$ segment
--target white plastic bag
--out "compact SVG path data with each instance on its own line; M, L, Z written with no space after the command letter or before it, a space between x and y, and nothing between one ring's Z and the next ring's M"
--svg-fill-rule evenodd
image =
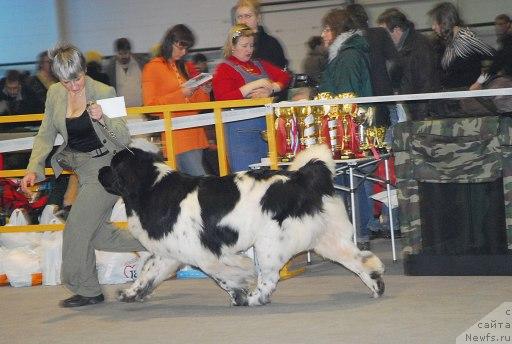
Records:
M5 271L4 265L5 257L7 253L7 251L5 248L1 247L0 248L0 286L8 285L8 280Z
M43 210L40 216L39 221L40 224L59 224L63 222L55 215L57 205L51 204L47 204L43 209Z
M41 244L41 266L43 277L42 283L45 285L57 285L61 284L62 249L63 231L55 232L48 232L43 233Z
M41 284L41 270L39 254L34 250L23 247L8 250L8 251L3 260L4 262L4 269L12 287L24 287Z
M28 232L24 233L0 233L0 245L8 249L12 249L21 247L25 247L33 249L39 246L40 244L42 233L32 232ZM28 215L26 215L23 209L15 209L10 216L9 221L5 226L16 226L27 225L29 224Z
M119 198L115 205L114 205L110 219L111 222L125 222L127 221L127 217L126 212L124 201L120 198Z
M99 284L113 284L128 283L134 281L137 277L140 270L139 266L141 259L139 253L130 252L130 253L109 252L96 250L96 264L98 275Z

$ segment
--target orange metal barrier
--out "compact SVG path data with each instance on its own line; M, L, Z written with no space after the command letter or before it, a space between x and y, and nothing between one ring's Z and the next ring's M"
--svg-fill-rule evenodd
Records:
M215 128L217 143L219 166L219 171L222 176L228 174L227 152L222 115L222 110L227 109L263 106L272 102L272 98L261 98L263 99L208 102L164 105L127 108L128 116L132 116L150 113L159 113L163 114L164 124L165 148L168 153L168 163L172 168L176 169L176 161L173 140L172 116L173 112L188 111L213 110L215 121ZM5 226L0 226L0 233L58 231L63 229L65 225L59 224L54 224L50 225ZM275 142L275 135L274 116L272 112L266 115L270 161L273 169L277 169L277 152ZM30 114L27 115L0 116L0 123L30 122L42 121L44 115L40 114ZM25 170L1 170L0 177L20 177L25 174ZM119 222L115 225L121 228L126 228L126 222ZM53 171L50 167L45 170L46 175L52 175Z

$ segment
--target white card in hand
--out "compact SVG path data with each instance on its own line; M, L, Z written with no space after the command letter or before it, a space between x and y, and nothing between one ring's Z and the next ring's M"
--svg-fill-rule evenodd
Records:
M125 103L124 96L119 96L121 97L116 97L97 100L96 103L100 105L102 109L104 115L110 118L122 117L127 116L126 108Z

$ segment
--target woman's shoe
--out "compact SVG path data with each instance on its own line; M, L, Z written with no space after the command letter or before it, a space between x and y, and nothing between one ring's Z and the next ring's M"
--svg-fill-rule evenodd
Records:
M100 295L93 297L88 297L79 295L75 295L69 298L64 300L60 303L61 307L67 308L84 306L87 305L91 305L100 303L104 301L104 296L105 295L101 294Z

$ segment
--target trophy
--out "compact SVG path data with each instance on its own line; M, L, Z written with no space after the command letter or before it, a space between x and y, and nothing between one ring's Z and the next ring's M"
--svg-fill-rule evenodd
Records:
M357 143L354 139L353 130L354 132L354 125L353 118L357 112L358 107L357 104L342 104L341 107L341 126L342 131L341 136L342 140L340 149L341 151L340 159L349 159L354 157L357 150ZM337 98L354 98L357 96L353 93L343 93L339 95L338 94Z

